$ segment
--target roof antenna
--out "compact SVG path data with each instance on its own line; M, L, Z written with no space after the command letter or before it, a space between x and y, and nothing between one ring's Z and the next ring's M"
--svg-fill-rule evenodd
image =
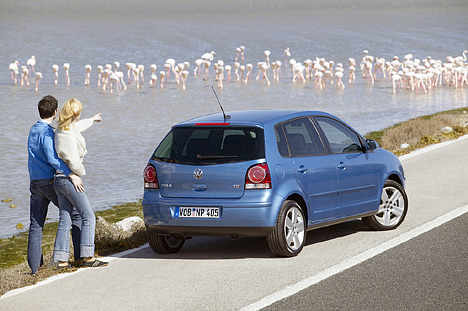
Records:
M216 92L215 91L213 86L212 85L212 89L215 95L219 105L222 111L224 119L224 123L227 119L230 119L231 117L230 115L226 115L222 106L220 102Z

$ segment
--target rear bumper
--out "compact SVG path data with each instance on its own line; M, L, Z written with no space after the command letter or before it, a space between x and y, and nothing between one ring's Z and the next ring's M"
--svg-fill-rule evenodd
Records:
M278 214L284 199L276 194L270 189L263 190L254 190L238 199L184 199L164 198L160 196L157 190L145 190L142 203L145 223L148 231L160 234L173 234L187 236L215 236L242 237L267 236L273 229L276 224ZM211 218L181 218L175 217L175 210L177 206L182 207L218 207L220 211L220 217L215 219Z
M184 226L158 225L146 225L147 231L163 235L167 235L171 234L185 236L183 237L200 236L219 236L236 238L245 237L259 237L266 236L272 231L274 227L206 227Z

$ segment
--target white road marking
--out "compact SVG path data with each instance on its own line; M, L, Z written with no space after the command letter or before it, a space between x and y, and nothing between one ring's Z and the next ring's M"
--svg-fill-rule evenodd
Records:
M468 205L465 205L449 212L431 221L413 229L378 246L363 252L336 265L326 269L317 274L311 276L295 284L291 285L241 309L241 311L259 310L268 306L282 299L286 298L295 294L302 290L307 288L317 283L363 262L375 256L412 239L437 227L468 212Z

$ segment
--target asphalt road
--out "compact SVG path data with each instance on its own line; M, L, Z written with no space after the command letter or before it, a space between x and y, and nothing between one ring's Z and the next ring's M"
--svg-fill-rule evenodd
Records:
M96 310L223 310L256 309L264 297L272 297L290 287L350 262L356 262L340 273L332 273L321 281L281 300L262 306L270 310L468 310L468 276L467 213L362 262L358 260L362 255L407 235L437 218L468 204L468 139L464 138L430 151L401 158L407 177L407 189L410 205L406 220L397 230L382 232L370 231L359 220L308 232L306 245L300 255L294 258L275 258L270 252L264 239L192 238L179 253L167 256L155 254L147 247L111 261L108 267L81 269L22 291L8 293L0 298L0 310L67 310L71 309Z

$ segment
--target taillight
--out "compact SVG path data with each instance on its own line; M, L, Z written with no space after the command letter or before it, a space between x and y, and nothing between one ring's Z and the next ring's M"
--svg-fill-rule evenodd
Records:
M144 188L160 189L159 188L159 184L158 182L156 170L154 166L150 164L148 164L145 169L144 172Z
M262 163L251 166L247 171L245 181L245 189L271 189L271 178L269 170L267 163Z

